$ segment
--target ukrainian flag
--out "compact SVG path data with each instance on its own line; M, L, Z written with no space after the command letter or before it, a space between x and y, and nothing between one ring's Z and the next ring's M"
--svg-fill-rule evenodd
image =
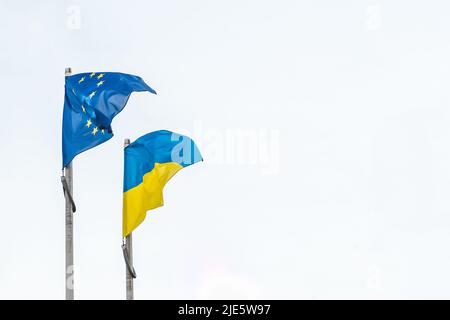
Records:
M147 211L159 207L163 205L163 189L166 183L181 169L197 162L203 160L201 155L196 145L189 137L165 130L159 130L145 135L136 140L125 148L124 188L123 192L123 236L125 237L131 233L145 218Z

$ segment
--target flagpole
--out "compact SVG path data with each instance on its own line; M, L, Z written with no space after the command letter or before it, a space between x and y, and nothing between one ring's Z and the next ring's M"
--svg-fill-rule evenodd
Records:
M125 253L128 257L128 262L126 257L125 259L126 261L126 300L134 300L134 295L133 278L136 276L131 273L134 272L133 266L133 262L132 239L132 233L130 233L125 239L125 246L126 250ZM124 148L126 148L130 143L130 139L125 139L124 142Z
M65 249L66 275L65 280L66 294L66 300L74 300L74 285L73 272L74 274L73 266L74 262L73 251L73 212L74 210L73 205L73 201L71 198L73 195L73 164L71 161L64 169L64 176L67 183L68 192L70 196L66 195L65 208ZM72 73L71 67L65 68L65 76L70 76Z

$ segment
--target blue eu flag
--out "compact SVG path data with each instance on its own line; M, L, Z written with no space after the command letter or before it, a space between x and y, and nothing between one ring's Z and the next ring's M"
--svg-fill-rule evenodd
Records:
M65 82L65 98L63 116L62 141L63 159L63 167L65 167L72 161L74 157L80 153L96 146L112 138L113 134L111 127L112 120L125 106L132 92L147 91L156 94L156 92L145 83L140 77L127 74L110 72L100 73L91 72L93 73L82 73L66 77Z

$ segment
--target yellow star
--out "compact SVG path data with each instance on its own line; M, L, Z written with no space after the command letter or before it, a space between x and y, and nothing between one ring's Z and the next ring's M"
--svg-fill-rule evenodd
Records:
M103 73L101 74L96 78L99 79L103 78L104 74Z
M81 106L83 113L86 113L86 110L84 106L83 105Z
M104 134L105 134L105 129L101 129L101 133Z
M92 99L92 98L96 93L96 91L93 91L90 95L89 93L89 98Z
M97 87L98 87L104 83L104 81L100 81L97 83Z
M94 75L95 77L95 74L97 73L93 72L90 74L90 78L92 78Z
M91 119L88 119L86 124L86 127L90 128L88 127L90 127L92 123Z
M85 80L85 79L84 75L78 82L79 84Z
M92 134L95 135L96 135L97 131L98 133L98 128L96 127L92 130Z

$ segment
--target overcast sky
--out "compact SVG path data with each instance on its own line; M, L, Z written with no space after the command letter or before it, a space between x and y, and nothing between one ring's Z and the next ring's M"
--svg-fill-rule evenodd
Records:
M133 139L160 128L187 134L195 140L206 161L182 170L165 186L165 206L151 212L134 233L135 299L268 298L450 298L450 76L450 4L446 1L377 0L265 1L105 1L0 1L0 86L1 90L0 225L0 298L64 299L64 199L61 186L61 122L64 93L64 67L72 66L73 72L114 71L139 75L159 94L135 93L112 125L116 137L74 159L74 195L78 210L74 215L75 251L75 297L79 299L123 299L125 295L125 268L121 250L121 222L124 138Z

